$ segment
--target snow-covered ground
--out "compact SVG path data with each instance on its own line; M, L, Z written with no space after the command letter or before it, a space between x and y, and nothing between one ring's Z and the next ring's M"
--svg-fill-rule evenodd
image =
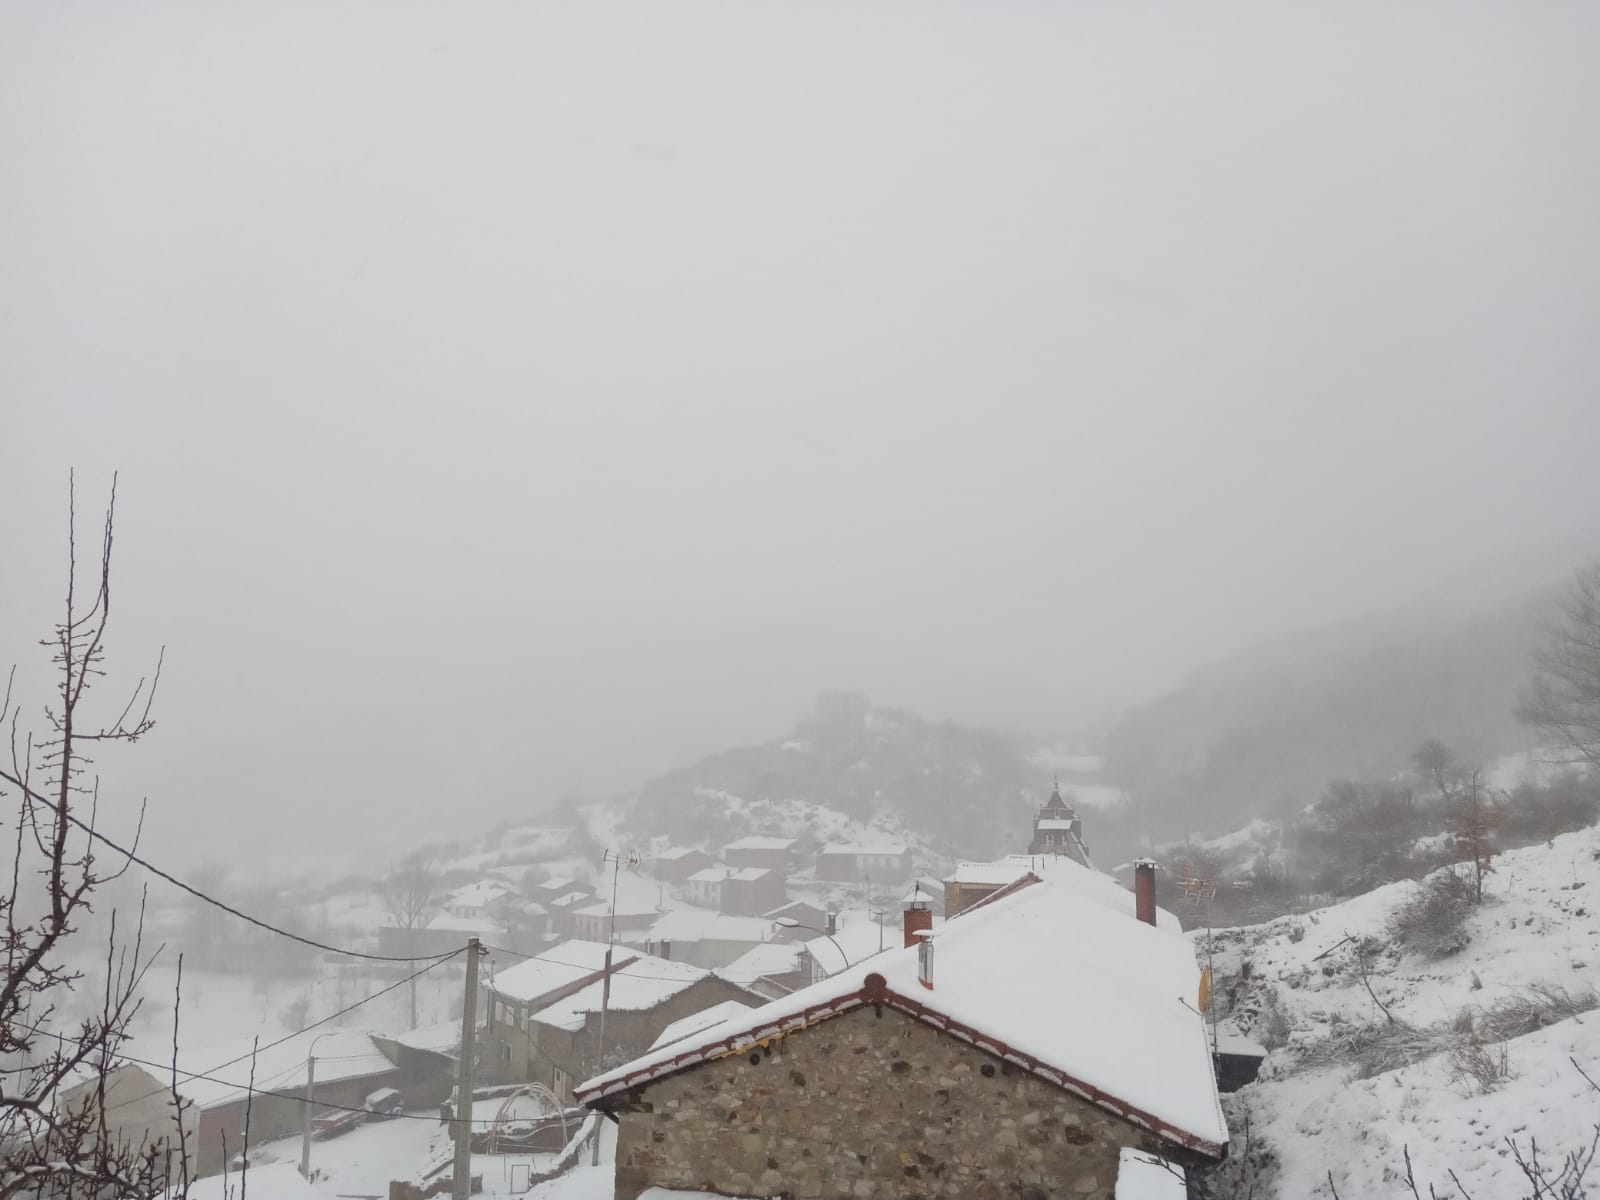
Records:
M1408 1149L1422 1195L1432 1183L1441 1199L1459 1195L1451 1170L1471 1197L1520 1197L1519 1174L1506 1140L1538 1139L1542 1157L1553 1160L1588 1145L1600 1120L1600 1097L1570 1060L1600 1081L1600 1009L1504 1043L1510 1078L1483 1095L1441 1054L1362 1080L1348 1067L1296 1070L1296 1051L1328 1037L1342 1023L1387 1022L1362 980L1350 938L1376 938L1379 948L1367 961L1371 990L1397 1021L1423 1027L1466 1018L1544 984L1581 994L1600 980L1600 830L1590 828L1496 857L1483 906L1469 917L1470 943L1456 955L1430 962L1394 949L1386 927L1390 912L1418 885L1396 883L1330 908L1253 927L1218 931L1214 945L1219 993L1233 992L1245 1027L1260 1035L1269 992L1287 1020L1291 1042L1268 1058L1261 1080L1233 1098L1236 1150L1242 1152L1242 1117L1248 1113L1252 1139L1276 1158L1275 1178L1257 1197L1331 1197L1329 1171L1342 1198L1410 1195L1401 1178ZM1194 935L1204 954L1205 934Z

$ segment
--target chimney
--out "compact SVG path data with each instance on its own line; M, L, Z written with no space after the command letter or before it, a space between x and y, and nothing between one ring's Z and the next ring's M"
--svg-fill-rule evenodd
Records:
M826 913L825 932L829 935L833 935L837 933L837 914L831 910Z
M925 930L918 933L914 940L918 943L918 978L920 985L932 991L934 986L932 978L934 945L931 930Z
M1152 926L1157 924L1157 915L1155 888L1155 878L1156 864L1153 860L1141 859L1134 863L1135 884L1136 916L1138 920Z
M903 921L904 945L909 948L922 940L918 935L932 930L932 915L929 901L921 895L920 884L904 910Z

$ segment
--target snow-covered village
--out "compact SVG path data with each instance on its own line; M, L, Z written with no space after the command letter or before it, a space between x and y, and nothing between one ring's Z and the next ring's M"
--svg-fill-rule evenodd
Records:
M10 885L0 884L0 1200L1600 1200L1600 110L1600 5L1335 4L552 0L12 0L0 12L0 826Z

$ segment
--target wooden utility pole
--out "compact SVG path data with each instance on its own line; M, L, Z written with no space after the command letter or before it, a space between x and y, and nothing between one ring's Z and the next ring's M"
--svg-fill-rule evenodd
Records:
M467 946L466 975L457 1095L452 1193L452 1200L469 1200L471 1192L471 1140L474 1084L476 1001L478 982L478 963L481 947L478 937L470 937Z

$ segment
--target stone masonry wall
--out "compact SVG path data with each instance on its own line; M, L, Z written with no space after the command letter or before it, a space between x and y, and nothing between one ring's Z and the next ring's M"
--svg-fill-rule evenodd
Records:
M889 1008L878 1013L868 1006L731 1057L707 1063L643 1087L635 1110L621 1111L617 1150L616 1199L634 1200L649 1186L809 1200L834 1197L960 1198L964 1200L1113 1200L1119 1148L1129 1146L1171 1154L1154 1136L993 1056Z

